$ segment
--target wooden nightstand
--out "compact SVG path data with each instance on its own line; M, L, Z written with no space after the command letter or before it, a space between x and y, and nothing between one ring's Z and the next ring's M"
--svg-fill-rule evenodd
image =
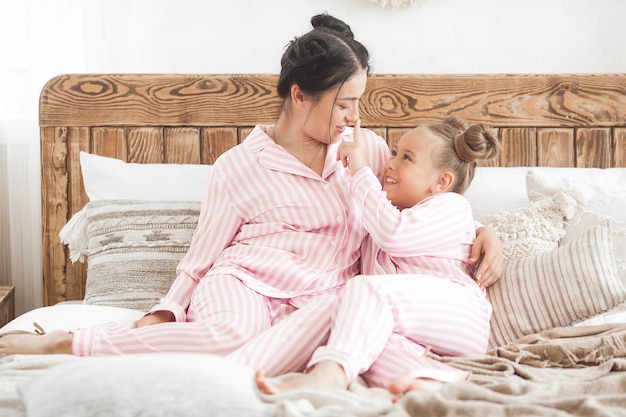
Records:
M14 318L15 312L14 286L0 286L0 327L3 326Z

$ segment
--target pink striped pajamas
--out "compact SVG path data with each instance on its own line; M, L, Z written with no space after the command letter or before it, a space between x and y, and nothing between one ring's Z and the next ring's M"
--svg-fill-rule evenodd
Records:
M386 387L395 379L419 377L450 381L468 378L469 374L441 364L422 355L427 348L441 355L457 355L484 352L488 343L491 306L485 295L475 282L467 262L475 236L475 229L470 206L464 197L455 193L446 193L428 198L412 208L398 211L387 199L378 179L369 169L361 169L353 177L352 190L370 236L364 242L362 260L363 274L349 281L339 297L338 307L333 314L329 342L315 351L308 366L312 366L323 360L332 360L342 365L350 381L361 374L370 385Z
M281 324L282 317L304 318L317 313L316 305L321 306L333 299L346 282L360 272L360 247L366 235L355 203L349 190L350 174L336 159L338 143L329 145L322 177L316 174L279 146L265 132L268 127L258 125L242 144L223 154L215 163L209 177L198 225L189 250L178 266L176 278L167 295L151 311L165 310L173 313L175 322L130 329L113 324L80 329L74 333L73 352L77 355L95 355L149 352L196 352L228 354L273 326ZM383 139L368 130L362 130L362 141L366 147L370 164L379 175L390 152ZM301 341L317 346L325 341L329 323L322 320L313 324L312 329ZM304 363L309 356L298 360L295 353L293 363ZM353 129L346 129L346 139L351 140ZM248 347L252 353L259 350Z

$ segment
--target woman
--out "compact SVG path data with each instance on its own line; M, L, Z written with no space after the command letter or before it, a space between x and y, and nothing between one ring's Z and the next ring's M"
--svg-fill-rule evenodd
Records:
M262 359L256 362L254 344L274 325L302 319L306 325L315 326L310 320L321 306L328 304L349 279L360 272L360 247L366 233L360 222L360 214L345 185L352 179L335 157L342 138L351 139L352 130L349 126L359 118L358 101L365 89L370 66L368 52L353 36L349 26L329 15L319 15L312 18L314 29L290 43L281 60L282 67L277 88L285 103L277 122L271 126L257 125L243 143L223 154L214 164L203 201L199 222L189 250L177 268L177 276L168 294L131 329L115 323L77 330L74 334L51 332L42 336L8 335L0 339L0 353L71 353L77 355L99 355L150 352L194 352L227 354L242 348L248 362L267 369ZM486 252L479 269L487 283L498 280L501 254L497 237L488 231L484 245L479 237L474 250L477 256ZM383 139L364 129L363 142L369 165L380 179L389 151ZM327 334L320 330L301 340L312 346L322 343ZM292 365L297 366L308 359L305 351Z

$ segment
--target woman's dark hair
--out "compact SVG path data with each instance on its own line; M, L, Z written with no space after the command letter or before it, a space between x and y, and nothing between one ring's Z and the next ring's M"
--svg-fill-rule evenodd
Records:
M292 85L297 84L305 94L314 97L320 97L325 91L342 84L361 70L365 70L369 74L370 68L368 51L360 42L356 41L350 27L342 21L325 13L312 17L311 22L313 29L307 33L292 40L288 45L281 59L281 70L277 86L277 90L280 97L285 98L289 96Z
M463 194L469 186L474 176L478 160L490 160L499 156L501 149L501 145L495 133L489 126L482 124L471 125L463 118L456 116L449 116L441 123L428 125L428 129L443 140L443 144L435 149L433 156L435 163L439 168L449 170L455 173L455 181L451 191Z

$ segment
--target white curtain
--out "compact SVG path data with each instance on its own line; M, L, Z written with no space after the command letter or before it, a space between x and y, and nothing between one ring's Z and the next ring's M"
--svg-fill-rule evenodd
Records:
M44 84L55 75L68 72L83 72L85 67L82 28L81 0L31 0L9 1L2 0L0 4L0 134L0 285L15 285L16 315L43 305L43 292L41 238L40 150L38 120L38 101L40 92Z

